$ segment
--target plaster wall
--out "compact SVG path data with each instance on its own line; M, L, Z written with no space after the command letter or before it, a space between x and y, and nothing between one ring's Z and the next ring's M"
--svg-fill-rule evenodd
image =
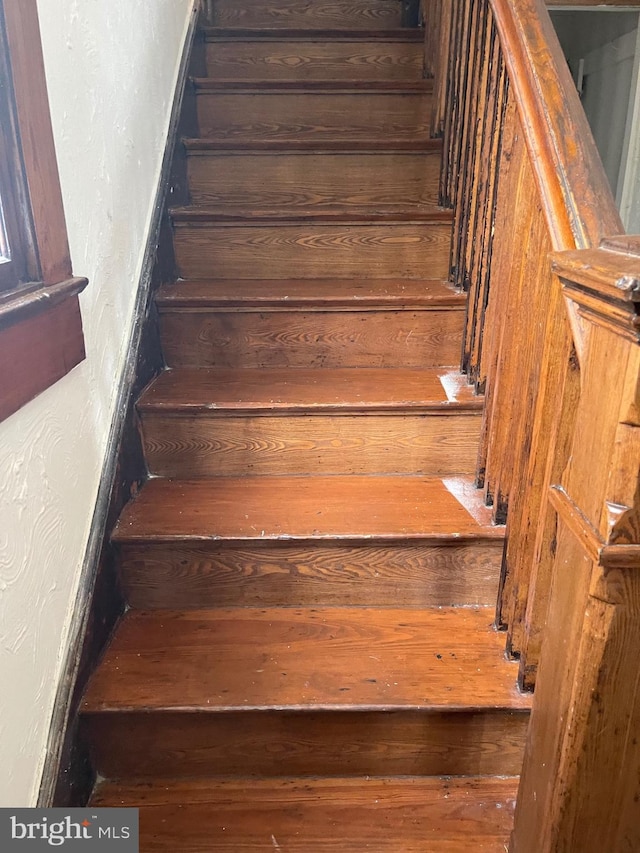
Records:
M639 16L637 11L592 11L557 11L552 13L552 19L573 76L577 79L580 60L585 59L585 83L582 102L613 193L620 200L620 177L625 168L624 154L632 128L627 126L630 94L634 83L634 52L637 41L637 31ZM632 45L628 54L622 43L626 35L625 45Z
M551 16L567 59L571 63L600 47L635 29L638 25L638 11L603 11L596 9L585 11L568 10L562 11L551 10Z
M0 806L30 806L36 803L55 694L69 635L69 622L77 590L117 392L132 324L132 312L156 193L179 65L194 0L38 0L50 102L74 272L91 280L80 299L88 358L66 377L0 425Z

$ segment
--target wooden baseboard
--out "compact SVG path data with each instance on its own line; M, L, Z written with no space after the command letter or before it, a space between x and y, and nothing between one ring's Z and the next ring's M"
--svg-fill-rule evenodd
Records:
M133 327L128 345L125 366L119 385L116 408L108 439L102 474L73 614L66 657L56 695L38 800L38 807L66 806L83 806L88 801L94 782L92 768L77 737L77 710L88 677L124 608L124 602L119 590L109 538L111 528L121 509L146 473L134 416L133 403L140 390L163 366L155 324L147 322L154 311L153 296L157 287L171 276L173 259L159 256L157 249L162 229L169 227L165 209L168 189L175 183L172 169L177 141L186 129L180 125L186 85L195 48L198 20L201 9L200 0L194 0L174 97L167 140L155 202L153 219L149 231L137 293Z

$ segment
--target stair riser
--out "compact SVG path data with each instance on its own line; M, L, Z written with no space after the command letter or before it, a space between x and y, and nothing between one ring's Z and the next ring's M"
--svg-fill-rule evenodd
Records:
M233 606L384 606L392 602L396 606L430 606L493 605L496 599L503 549L503 542L477 540L464 542L400 542L388 544L367 543L347 545L336 542L256 544L225 544L210 542L188 544L154 543L119 546L122 585L129 605L141 609L184 609Z
M276 415L215 416L184 414L167 415L149 412L142 415L142 427L146 459L151 473L158 476L188 479L221 475L336 474L419 474L447 475L471 473L475 470L481 422L481 413L411 415L359 414L326 415L298 413Z
M391 29L401 27L403 23L403 3L399 0L339 0L311 3L306 0L245 0L241 3L236 0L214 0L212 24L219 27L268 28L333 28Z
M402 775L516 775L520 772L529 713L463 711L452 713L402 711L388 712L331 711L295 712L249 711L206 713L169 712L92 714L83 719L98 773L107 778L173 777L177 778L243 775L273 776L356 775L385 776Z
M262 154L241 155L223 154L198 155L189 157L189 183L192 204L227 204L276 210L282 207L312 207L331 205L351 206L381 208L402 204L438 205L440 153L392 154L368 154L364 152L349 154Z
M310 223L305 224L252 226L191 225L176 227L174 241L179 275L185 278L289 278L294 272L298 278L334 277L338 278L363 277L372 278L411 277L448 278L451 224L367 224L341 225Z
M375 138L428 139L432 99L429 93L404 94L395 92L370 94L364 90L353 94L342 94L305 92L297 93L219 94L203 92L198 93L197 102L200 136L228 139L307 139L320 140L334 137L369 139Z
M459 364L462 341L463 311L453 309L421 311L374 311L325 313L300 311L282 312L226 312L213 309L207 312L169 311L161 314L160 321L164 355L170 367L223 367L234 368L291 367L303 368L322 367L444 367Z
M209 78L238 81L259 81L302 79L306 81L328 81L335 80L404 82L421 80L423 75L423 46L416 43L363 43L317 42L246 42L236 41L229 43L207 43L207 65Z

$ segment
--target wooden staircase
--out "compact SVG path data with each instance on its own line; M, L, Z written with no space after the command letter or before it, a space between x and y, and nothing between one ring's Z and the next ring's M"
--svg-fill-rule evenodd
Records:
M453 213L437 206L441 144L430 137L431 84L423 78L423 33L409 27L400 0L243 0L215 0L214 26L206 30L208 77L194 80L200 136L185 140L191 204L172 210L177 279L157 294L166 370L142 393L137 406L150 478L122 515L113 533L128 608L83 698L82 725L99 779L92 804L141 806L142 850L214 851L501 851L508 837L531 702L516 690L516 666L504 658L504 639L492 626L504 537L473 484L483 405L458 371L466 299L447 283Z

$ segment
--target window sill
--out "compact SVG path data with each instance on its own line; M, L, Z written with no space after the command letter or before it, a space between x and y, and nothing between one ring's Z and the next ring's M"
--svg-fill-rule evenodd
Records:
M40 282L22 286L19 290L0 294L0 330L47 310L72 296L77 295L84 290L88 283L87 278L73 277L52 285L44 285Z
M0 421L4 420L65 375L85 358L84 340L78 295L86 285L86 279L72 278L54 286L42 287L18 295L13 299L0 304Z

